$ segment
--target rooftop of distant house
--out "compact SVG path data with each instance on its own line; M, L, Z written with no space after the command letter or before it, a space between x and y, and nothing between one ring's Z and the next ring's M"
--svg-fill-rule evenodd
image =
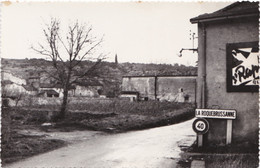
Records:
M28 91L37 91L37 89L30 85L23 85L24 88Z
M63 88L61 84L57 84L45 83L40 83L40 88L60 88L58 89ZM74 88L76 87L72 86L68 89L76 89Z
M122 91L121 94L134 95L139 95L139 92L135 91Z
M27 79L40 79L40 77L38 76L32 76Z
M75 82L76 85L83 86L104 86L97 80L90 80L88 81L79 81Z
M208 14L207 13L205 14L200 15L189 20L193 23L207 22L212 21L216 21L229 19L242 18L257 18L259 17L259 13L258 6L259 2L249 2L246 1L242 2L236 2L226 7L212 13Z
M124 78L142 78L149 77L147 78L152 77L197 77L197 75L127 75L125 76L121 76Z
M51 90L45 90L40 92L38 95L43 95L45 93L48 95L52 95L59 96L59 92L58 94L56 91L49 89Z
M2 80L1 83L3 86L10 84L12 84L14 83L10 80Z

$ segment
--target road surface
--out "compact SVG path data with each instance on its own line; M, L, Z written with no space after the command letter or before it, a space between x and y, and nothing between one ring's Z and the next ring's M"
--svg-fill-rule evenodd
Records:
M195 141L195 134L192 129L192 125L193 119L185 122L173 125L139 131L133 131L125 133L115 134L97 134L83 141L52 151L32 157L22 161L7 165L3 168L34 168L38 167L43 168L50 168L48 167L57 168L65 168L69 167L74 168L82 167L87 168L158 168L172 168L176 167L176 159L179 158L180 149L178 146L179 143L191 143ZM85 132L81 132L82 135Z

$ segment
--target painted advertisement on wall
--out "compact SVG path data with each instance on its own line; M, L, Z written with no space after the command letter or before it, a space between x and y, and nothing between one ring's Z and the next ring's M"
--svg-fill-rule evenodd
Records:
M259 86L259 51L258 42L247 42L243 43L237 43L227 44L226 53L227 51L227 92L258 92Z

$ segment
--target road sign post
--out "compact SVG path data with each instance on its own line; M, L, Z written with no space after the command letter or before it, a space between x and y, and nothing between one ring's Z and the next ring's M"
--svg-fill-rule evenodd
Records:
M202 134L198 134L197 136L198 140L198 147L202 147L203 145L203 135Z
M202 147L203 145L203 134L207 133L209 129L209 124L207 120L203 118L199 118L195 120L194 119L193 126L193 130L197 133L198 137L197 135L198 141L198 147Z
M231 144L232 138L232 120L235 119L236 119L236 111L234 110L229 110L211 109L196 109L195 114L195 116L199 119L196 119L193 123L193 130L197 133L198 137L198 147L202 147L203 145L203 134L204 134L208 131L209 127L208 121L204 118L219 119L225 119L227 120L226 139L226 144ZM207 127L207 129L203 129L203 126Z
M232 134L232 120L227 120L227 125L226 140L226 144L231 144Z

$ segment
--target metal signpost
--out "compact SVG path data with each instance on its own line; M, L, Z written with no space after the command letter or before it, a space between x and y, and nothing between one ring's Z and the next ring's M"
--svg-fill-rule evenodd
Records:
M209 127L209 123L208 122L205 118L226 119L227 121L226 142L226 144L231 144L232 134L232 120L235 119L236 119L236 111L234 110L229 110L211 109L196 109L195 114L195 116L199 119L196 119L193 123L193 129L198 135L198 145L200 148L203 144L203 134L204 134L208 131Z
M209 129L209 124L207 120L203 118L197 118L193 123L193 127L192 125L193 130L197 133L198 137L198 145L200 148L203 144L202 145L203 139L203 134L207 133Z

